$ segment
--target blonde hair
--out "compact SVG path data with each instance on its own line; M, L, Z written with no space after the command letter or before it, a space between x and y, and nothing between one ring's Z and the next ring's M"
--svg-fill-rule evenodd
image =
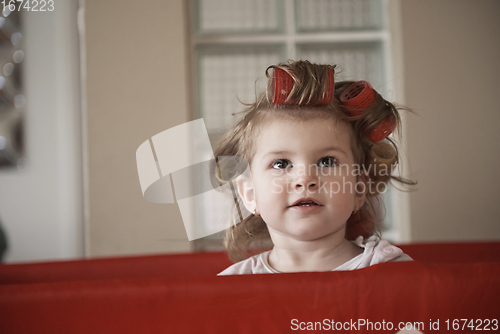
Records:
M380 231L374 219L373 204L380 194L378 184L386 185L390 180L405 185L413 185L417 183L394 175L394 170L399 162L398 150L394 142L388 138L379 142L372 142L367 135L387 118L391 118L394 126L400 132L401 124L398 107L385 100L380 94L376 93L375 100L362 115L350 116L349 111L340 102L340 95L353 81L336 82L333 102L324 106L317 106L317 102L328 93L328 80L329 71L334 70L335 66L309 63L309 61L290 61L267 67L268 89L243 111L244 117L226 133L214 153L215 156L239 156L245 158L251 164L255 149L255 140L262 125L268 117L284 117L300 121L315 118L330 118L337 122L344 122L350 126L351 144L355 163L369 173L369 177L374 186L375 191L367 193L366 202L359 210L348 219L346 229L346 238L351 241L360 235L366 238ZM236 262L249 257L252 249L272 247L272 243L266 224L260 216L251 215L241 222L230 227L226 232L224 243L230 258ZM294 85L286 101L295 101L292 105L281 105L273 104L273 77L269 73L269 69L281 69L293 77ZM386 173L376 173L382 169Z

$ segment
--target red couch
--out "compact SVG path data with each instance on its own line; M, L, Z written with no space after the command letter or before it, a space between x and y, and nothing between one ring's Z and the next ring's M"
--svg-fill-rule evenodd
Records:
M346 329L355 332L375 332L397 333L400 325L415 324L422 333L451 332L475 332L480 329L498 332L500 316L500 242L403 245L399 246L416 261L388 263L350 272L299 273L216 277L216 274L231 264L224 253L201 253L20 264L0 265L0 333L120 333L286 333L315 328L324 331Z

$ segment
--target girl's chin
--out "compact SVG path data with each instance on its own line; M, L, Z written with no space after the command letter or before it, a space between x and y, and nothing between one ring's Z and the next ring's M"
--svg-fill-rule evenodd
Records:
M285 238L290 239L295 241L306 242L320 241L322 240L337 239L337 234L341 232L341 238L345 238L345 225L335 230L326 230L323 228L315 228L312 226L308 226L303 228L299 228L283 230L278 230L270 231L271 235L274 233L278 234L280 238Z

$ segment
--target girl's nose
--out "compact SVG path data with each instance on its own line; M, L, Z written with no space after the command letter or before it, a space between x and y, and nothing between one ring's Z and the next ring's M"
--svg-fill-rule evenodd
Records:
M312 190L317 188L319 183L318 180L315 176L311 175L300 175L302 176L297 176L294 181L294 188L299 189L304 188L307 190Z

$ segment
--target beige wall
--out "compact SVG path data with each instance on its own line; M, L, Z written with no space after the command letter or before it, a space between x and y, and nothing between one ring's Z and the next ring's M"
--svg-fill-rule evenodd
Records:
M186 38L184 4L183 0L149 0L145 3L129 0L85 0L85 28L87 89L86 135L88 159L88 227L87 254L93 256L189 251L190 247L177 205L151 204L143 199L136 166L135 153L140 144L152 136L166 129L188 121L187 73L188 63Z
M402 16L406 104L414 109L420 116L408 117L408 153L414 177L419 181L419 190L411 195L411 236L413 241L430 240L459 240L500 239L499 205L500 197L497 168L500 164L499 144L500 140L499 86L500 72L500 0L405 0L401 2Z

